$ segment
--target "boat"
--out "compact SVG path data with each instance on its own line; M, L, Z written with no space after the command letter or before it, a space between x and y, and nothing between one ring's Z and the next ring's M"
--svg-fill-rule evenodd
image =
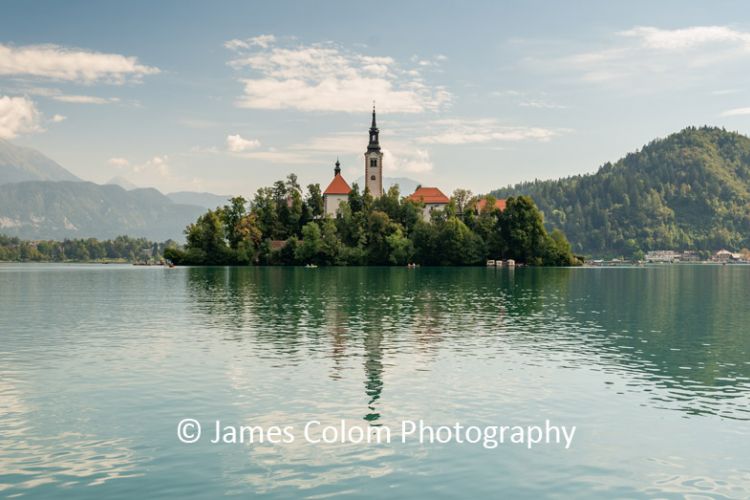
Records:
M315 264L310 263L305 266L307 268L316 268L319 267Z

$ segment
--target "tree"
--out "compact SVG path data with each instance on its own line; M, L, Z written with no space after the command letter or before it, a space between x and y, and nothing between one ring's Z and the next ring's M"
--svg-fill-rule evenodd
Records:
M321 230L318 224L314 222L309 222L302 229L302 241L297 247L295 253L295 257L298 262L307 264L312 263L319 264L321 255L323 248L323 240Z
M246 210L245 206L247 202L242 196L231 198L229 204L224 206L220 214L225 231L225 235L231 249L236 250L242 238L240 231L240 222L244 217Z

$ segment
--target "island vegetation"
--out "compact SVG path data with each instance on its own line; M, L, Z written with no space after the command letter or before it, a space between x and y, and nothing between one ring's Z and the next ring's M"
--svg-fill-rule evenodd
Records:
M305 194L292 173L285 181L277 181L273 186L259 189L251 202L241 197L232 198L229 204L206 212L185 229L187 245L183 248L167 248L164 256L178 265L402 265L413 263L423 265L484 265L487 259L510 259L530 265L573 265L578 263L561 231L546 232L541 214L529 196L510 197L502 211L495 207L494 199L490 196L482 211L475 210L477 198L465 190L457 190L445 209L431 211L430 220L423 220L423 205L400 195L397 185L380 198L373 198L368 191L363 192L354 184L346 202L342 203L336 218L325 215L323 198L319 184L308 185Z

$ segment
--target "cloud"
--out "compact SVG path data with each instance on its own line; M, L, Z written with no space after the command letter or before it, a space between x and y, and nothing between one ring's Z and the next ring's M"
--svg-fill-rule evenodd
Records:
M0 44L0 75L7 76L37 77L89 84L97 82L120 84L130 81L139 81L143 76L160 73L158 68L141 64L136 57L130 57L117 54L95 52L79 49L73 49L51 44L41 45L16 46Z
M135 174L156 174L161 177L166 177L170 175L170 170L168 162L169 157L166 155L157 155L142 163L132 163L125 158L119 157L110 158L107 163L110 165L119 169L126 169Z
M132 168L135 173L140 173L144 172L151 173L155 173L162 177L166 177L170 175L170 169L168 163L168 157L166 154L161 156L155 156L144 163L132 166Z
M384 157L383 162L385 171L392 173L400 172L407 173L423 173L431 171L434 166L427 151L423 149L417 149L411 154L394 154L388 149L383 149Z
M54 123L58 123L63 121L67 119L67 117L59 114L54 114L50 119L50 121Z
M21 134L38 132L43 130L40 124L41 118L41 114L37 109L35 103L25 97L18 97L0 96L0 138L7 139L16 137Z
M640 26L618 33L622 36L638 39L641 45L649 49L670 51L691 49L704 46L717 44L738 45L746 50L750 50L750 33L741 32L725 26L699 26L669 30Z
M566 109L567 106L562 105L539 99L532 99L526 100L518 102L518 106L538 109Z
M750 115L750 107L746 107L742 108L736 108L728 110L722 112L720 116L727 117L733 116L737 116Z
M107 98L85 95L57 95L52 97L53 99L62 102L70 103L93 104L106 104L119 102L120 98Z
M237 106L255 109L294 109L302 111L320 111L361 112L370 108L373 100L377 101L379 109L388 112L416 113L439 109L449 102L451 96L443 87L427 85L415 69L402 69L393 58L382 56L369 56L348 51L330 42L309 45L277 46L275 37L252 42L232 40L226 44L239 55L228 64L239 71L250 71L252 76L240 78L245 90L236 102Z
M248 49L252 47L268 48L271 45L276 42L276 37L273 35L260 35L258 36L246 39L233 39L225 42L224 47L234 51L239 51L244 49Z
M234 135L227 135L226 141L227 149L231 152L237 153L245 151L249 149L254 149L260 146L260 141L254 139L250 140L242 138L238 133Z
M565 132L565 130L537 127L515 126L504 126L499 124L493 119L447 119L434 122L432 132L417 139L418 143L453 145L495 142L539 141L544 142Z
M555 57L544 55L528 58L527 62L543 71L574 73L584 82L599 84L610 84L642 91L654 88L656 83L664 83L670 86L687 86L708 78L722 79L723 74L719 69L723 63L729 71L735 70L737 59L750 57L750 32L741 31L725 26L697 26L674 29L664 29L648 26L637 26L631 29L615 33L598 49ZM718 68L707 72L707 68Z
M127 159L119 157L113 157L108 160L108 164L115 167L120 168L129 167L130 163Z

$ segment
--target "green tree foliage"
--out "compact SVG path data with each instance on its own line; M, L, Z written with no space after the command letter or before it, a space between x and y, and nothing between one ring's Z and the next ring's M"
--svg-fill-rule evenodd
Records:
M574 252L607 256L638 256L649 250L667 249L708 251L723 248L738 250L750 244L750 138L718 128L697 128L691 127L664 139L655 141L613 164L607 163L594 174L577 176L551 181L534 181L494 191L493 195L505 198L518 195L530 195L546 217L545 224L548 230L559 229L570 239Z
M429 265L482 265L486 259L512 258L520 262L538 265L569 265L575 263L567 241L560 231L547 235L541 214L529 197L510 198L503 213L495 207L495 198L488 197L485 209L478 214L473 214L474 201L468 191L456 190L460 200L454 200L443 210L433 210L429 221L422 220L423 205L401 197L397 187L392 188L382 197L374 199L367 190L361 194L356 183L335 219L323 214L323 201L318 184L309 186L304 196L293 174L285 181L278 181L270 188L259 189L251 203L240 197L232 198L227 206L208 211L186 229L187 244L184 249L170 249L166 255L177 264L209 265L277 264L356 265L403 265L410 263Z
M94 238L82 239L68 239L61 241L46 240L36 241L24 241L17 238L0 235L0 261L65 262L115 262L119 261L138 262L158 262L166 251L177 246L175 242L170 240L162 243L151 242L144 238L133 238L125 236L119 236L112 240L101 241Z

